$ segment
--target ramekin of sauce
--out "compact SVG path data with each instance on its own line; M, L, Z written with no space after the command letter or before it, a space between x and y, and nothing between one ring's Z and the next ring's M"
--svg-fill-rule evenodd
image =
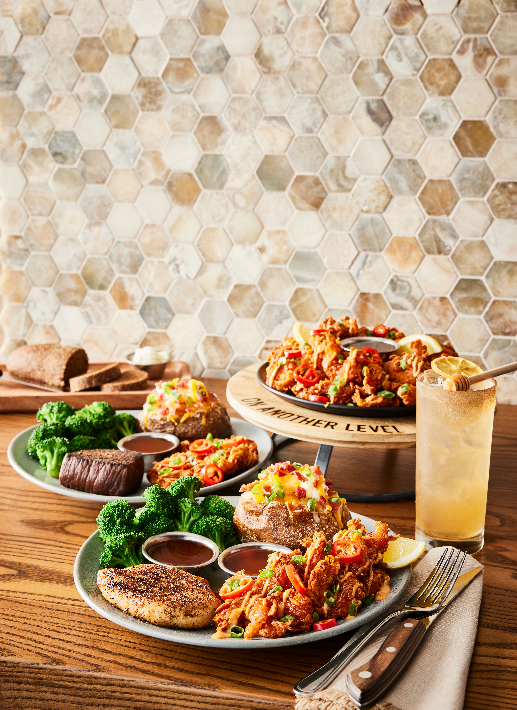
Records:
M135 434L122 438L118 443L118 448L123 451L129 450L143 454L144 460L144 467L146 470L152 467L154 462L161 460L171 455L174 450L179 446L179 439L174 435L163 433L158 433L145 432Z
M213 564L219 555L219 548L217 544L208 538L196 534L184 532L168 532L148 538L142 546L142 551L147 560L153 563L183 569L198 569Z
M292 552L290 548L280 545L270 543L256 542L250 542L233 546L223 551L219 557L218 562L220 568L228 574L233 575L242 570L247 575L253 577L257 577L260 571L266 567L269 555L277 550L288 554Z

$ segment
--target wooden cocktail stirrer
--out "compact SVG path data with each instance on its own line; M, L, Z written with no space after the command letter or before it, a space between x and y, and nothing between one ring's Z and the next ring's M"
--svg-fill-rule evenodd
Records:
M456 374L444 380L442 386L444 390L455 391L468 391L473 384L504 374L517 371L517 362L515 362L510 364L483 372L469 377L463 374Z

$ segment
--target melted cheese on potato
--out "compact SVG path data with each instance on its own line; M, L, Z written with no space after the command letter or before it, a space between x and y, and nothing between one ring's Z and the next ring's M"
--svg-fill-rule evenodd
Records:
M268 503L276 500L284 503L303 504L313 511L317 508L331 511L332 507L329 501L329 490L320 468L316 466L283 463L272 465L260 473L257 481L251 491L254 500L257 504Z

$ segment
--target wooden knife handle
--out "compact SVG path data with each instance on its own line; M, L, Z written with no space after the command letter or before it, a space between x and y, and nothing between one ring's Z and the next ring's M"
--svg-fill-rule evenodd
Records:
M424 621L408 618L397 626L386 639L375 656L362 666L347 674L346 683L346 688L351 697L361 704L371 703L385 692L403 670L418 646L426 631L428 625Z

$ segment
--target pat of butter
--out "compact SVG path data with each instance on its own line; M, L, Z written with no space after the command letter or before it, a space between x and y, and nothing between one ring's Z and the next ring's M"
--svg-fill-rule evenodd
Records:
M169 353L165 351L158 351L152 346L146 346L135 351L133 355L133 363L136 365L146 366L165 363L169 360Z

